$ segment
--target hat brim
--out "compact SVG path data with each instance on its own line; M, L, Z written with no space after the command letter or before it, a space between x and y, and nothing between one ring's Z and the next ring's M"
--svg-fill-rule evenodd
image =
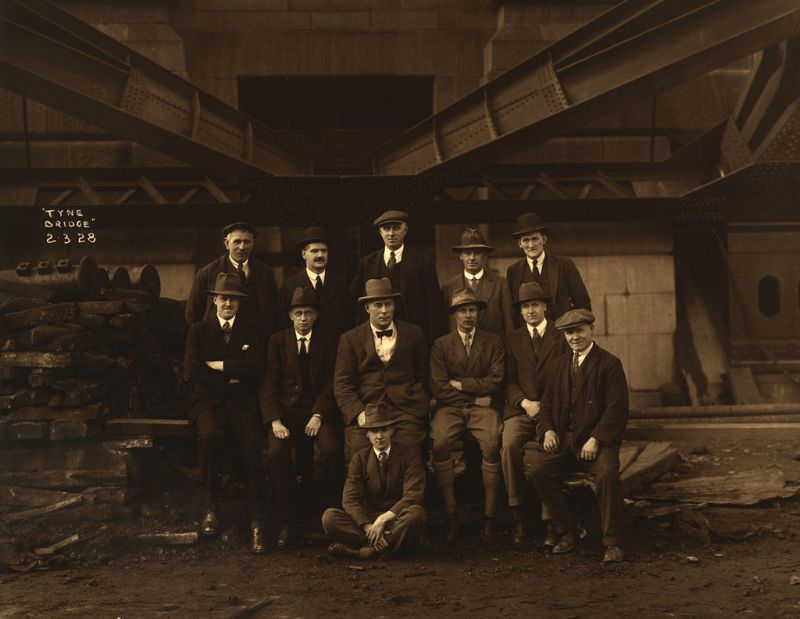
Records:
M545 225L539 226L534 226L512 232L512 237L516 238L535 232L548 232L549 228Z
M384 225L391 224L398 224L407 223L407 220L395 219L387 219L389 220L385 220L378 222L376 221L372 223L376 227L380 227Z
M303 239L297 243L297 249L301 251L308 245L312 243L323 243L329 246L331 246L333 243L332 239L328 238L316 237L314 238Z
M395 293L367 296L363 296L358 298L358 302L362 304L371 301L383 299L390 299L401 298L402 294L398 292L393 292Z
M488 306L484 301L480 300L471 300L463 302L451 306L447 312L451 314L458 309L467 305L477 305L480 310L484 309Z
M245 293L234 291L213 290L209 290L207 294L214 295L221 295L234 297L246 297L249 296Z
M524 298L513 302L514 305L518 306L524 303L532 301L538 301L547 304L552 303L552 299L549 297L527 297L529 298Z
M477 244L472 245L464 245L453 247L451 251L455 253L459 253L462 251L473 249L481 249L486 251L490 253L494 251L493 247L487 245Z
M361 426L361 429L366 430L371 430L389 427L397 425L400 421L396 419L382 422L375 422Z
M319 302L305 302L303 303L298 303L290 304L283 306L288 310L300 307L311 307L318 310L322 307Z
M593 325L594 321L581 320L577 322L572 322L568 324L564 325L556 326L556 330L563 331L573 328L577 327L584 324Z

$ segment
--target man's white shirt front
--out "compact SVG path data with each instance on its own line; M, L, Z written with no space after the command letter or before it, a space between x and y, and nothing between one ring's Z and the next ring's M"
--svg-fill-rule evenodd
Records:
M378 337L377 332L385 329L377 329L371 322L369 323L373 334L373 339L375 346L376 352L379 357L384 363L388 363L391 358L396 347L397 339L397 329L394 320L385 330L391 330L393 335L389 336Z
M526 257L529 269L533 271L535 264L536 271L541 275L545 258L545 252L543 251L534 261L530 258Z
M246 278L249 278L250 271L249 266L249 259L246 259L241 265L243 271ZM238 272L239 264L233 260L229 255L228 257L229 261Z
M396 264L401 262L403 254L404 249L404 245L402 245L395 250L391 250L385 246L383 256L384 263L388 266L390 258L390 252L394 252L395 262Z

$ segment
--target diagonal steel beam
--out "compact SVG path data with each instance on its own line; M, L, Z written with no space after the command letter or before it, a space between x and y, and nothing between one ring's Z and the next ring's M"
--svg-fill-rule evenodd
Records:
M629 0L612 10L616 19L599 16L607 24L600 29L594 20L568 37L569 45L556 43L383 146L372 158L375 174L404 175L469 172L585 124L634 98L648 96L786 39L800 32L800 2L793 0L705 0L701 2L677 1L670 7L679 7L679 14L659 1ZM615 28L629 28L638 18L641 29L631 36L615 36Z
M258 174L292 175L310 173L310 159L296 148L286 146L285 139L235 108L212 96L46 0L0 0L0 86L21 94L119 135L136 141L214 174L229 177Z

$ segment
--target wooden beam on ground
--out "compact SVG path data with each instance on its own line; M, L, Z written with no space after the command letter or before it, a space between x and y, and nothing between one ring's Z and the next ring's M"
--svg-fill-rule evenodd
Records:
M680 457L677 450L668 443L664 442L656 442L647 444L635 460L629 464L621 474L622 483L625 495L630 495L637 489L654 481L666 473L676 468L680 462Z
M699 442L717 439L745 439L797 441L800 437L800 422L707 422L675 422L661 423L650 421L630 421L624 436L626 440L679 441L691 440Z
M188 420L182 419L138 418L121 418L108 420L105 425L105 434L113 436L151 436L155 437L166 436L189 437L192 433L191 425Z

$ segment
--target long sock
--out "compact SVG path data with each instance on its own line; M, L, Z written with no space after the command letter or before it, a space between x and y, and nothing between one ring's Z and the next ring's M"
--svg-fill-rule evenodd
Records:
M450 515L454 514L456 510L456 502L454 490L454 481L455 477L452 459L441 462L435 460L433 464L434 470L434 476L440 489L446 513Z
M481 465L484 491L484 510L486 518L494 518L496 513L501 481L501 467L500 463L491 463L483 461Z

